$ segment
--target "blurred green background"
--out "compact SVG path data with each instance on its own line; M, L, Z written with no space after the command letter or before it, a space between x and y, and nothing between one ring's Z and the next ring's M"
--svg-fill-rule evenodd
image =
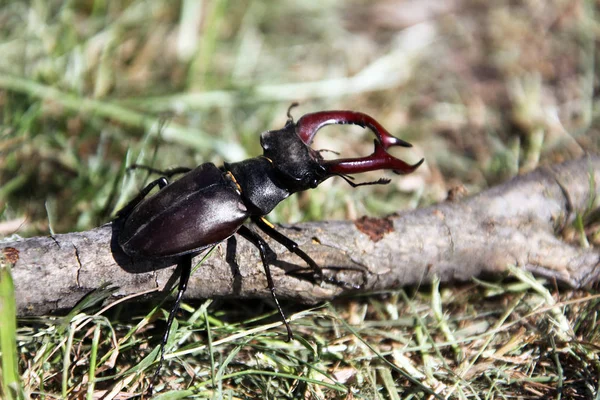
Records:
M472 194L539 166L575 158L600 149L598 61L598 0L486 1L477 0L283 1L179 1L139 0L119 1L0 1L0 237L43 235L90 229L108 221L150 178L143 171L125 172L126 166L135 163L161 168L236 161L260 154L259 133L284 126L288 105L301 102L292 115L330 109L352 109L370 114L393 134L415 145L396 154L412 163L425 156L426 162L414 175L392 178L391 185L353 189L340 179L331 179L315 190L290 197L268 217L275 222L353 218L388 214L445 200L449 191ZM373 137L359 127L326 127L318 136L314 147L338 151L348 157L370 154ZM339 306L351 315L362 302L376 308L372 318L390 319L384 310L397 307L398 293L373 300L358 299ZM394 398L387 371L380 378L358 382L356 387L388 388L385 398ZM448 295L459 304L472 299L459 290ZM486 380L465 385L475 394L488 385ZM457 305L458 319L478 314ZM267 388L260 391L267 398L281 397ZM381 173L357 177L362 181L380 177ZM496 303L482 303L487 310L499 310ZM333 361L322 368L332 372ZM590 341L598 334L591 328ZM327 391L324 398L337 397Z

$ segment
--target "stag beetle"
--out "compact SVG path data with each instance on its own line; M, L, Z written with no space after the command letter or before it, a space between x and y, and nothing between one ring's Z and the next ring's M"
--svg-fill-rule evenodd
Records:
M243 223L249 218L268 235L304 260L312 270L316 281L323 281L322 270L296 243L279 232L264 217L291 194L316 187L330 177L339 176L353 187L374 184L387 184L391 180L383 178L373 182L353 183L349 174L388 169L398 174L410 174L423 163L423 159L412 166L388 154L387 149L394 146L412 147L412 145L393 136L374 119L366 114L350 111L325 111L304 115L295 124L290 114L288 109L288 119L283 129L264 132L260 139L264 155L234 163L226 163L220 169L211 163L202 164L194 169L178 168L149 184L127 205L116 216L124 221L118 236L118 245L129 257L148 259L178 257L181 273L177 297L168 319L161 349L161 358L155 376L157 376L164 358L164 348L173 319L189 280L192 256L225 240L236 233L248 240L258 248L265 271L268 287L287 330L289 341L294 336L277 299L269 267L269 256L274 254L266 242ZM318 130L329 124L354 124L371 130L376 135L374 152L367 157L330 160L324 160L319 151L313 150L310 146ZM175 173L186 173L179 180L169 183L167 178ZM146 197L155 186L161 188L156 194Z

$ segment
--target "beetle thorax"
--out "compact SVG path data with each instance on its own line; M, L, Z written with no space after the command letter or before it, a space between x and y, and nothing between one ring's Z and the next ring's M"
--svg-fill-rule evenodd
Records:
M292 192L282 185L277 178L274 170L270 161L263 157L258 157L235 163L225 163L224 169L230 172L239 188L241 197L244 203L252 215L265 215L272 211L280 202L289 196Z

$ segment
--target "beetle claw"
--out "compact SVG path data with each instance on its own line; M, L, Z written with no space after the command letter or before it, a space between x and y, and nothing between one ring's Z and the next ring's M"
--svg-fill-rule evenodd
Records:
M375 148L373 153L366 157L320 161L329 175L347 176L348 174L387 169L397 174L407 174L412 172L422 164L424 159L412 165L390 155L386 150L394 146L407 147L412 147L411 144L390 134L382 125L373 118L363 113L351 111L326 111L303 115L296 123L296 133L305 144L310 146L318 130L329 124L353 124L369 129L375 134L376 138L374 142ZM380 180L367 184L383 184L388 182Z
M360 173L370 171L386 169L391 170L397 174L409 174L418 168L424 162L424 158L415 164L411 165L389 154L381 143L376 140L374 142L375 147L374 151L371 155L364 157L333 160L326 160L323 163L328 173L336 175L345 175L353 173Z
M393 146L412 147L411 144L390 134L381 124L372 117L364 113L352 111L324 111L304 115L297 121L297 133L304 143L310 146L318 130L327 125L334 124L351 124L360 126L364 128L368 128L373 132L385 150ZM295 106L294 102L291 107Z

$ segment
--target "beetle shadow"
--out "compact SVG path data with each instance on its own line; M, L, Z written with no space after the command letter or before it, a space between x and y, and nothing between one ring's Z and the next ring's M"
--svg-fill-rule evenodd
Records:
M319 283L314 278L313 270L309 267L300 265L282 260L278 258L278 254L270 249L268 252L268 264L282 271L287 275L315 284ZM243 277L240 271L240 267L237 258L237 237L234 235L226 240L226 255L225 260L230 268L233 279L232 286L232 293L235 295L241 294ZM259 253L259 249L255 248L256 252Z
M233 276L232 291L235 295L241 294L242 284L242 277L236 255L237 253L237 240L235 236L231 236L231 237L227 239L226 252L226 263L230 266L232 275Z
M308 266L300 266L296 264L280 260L276 260L271 264L283 270L287 276L289 276L318 285L322 283L327 283L348 290L357 290L362 289L367 281L368 270L365 266L350 267L346 265L335 265L333 264L321 267L322 276L319 280L314 270Z

